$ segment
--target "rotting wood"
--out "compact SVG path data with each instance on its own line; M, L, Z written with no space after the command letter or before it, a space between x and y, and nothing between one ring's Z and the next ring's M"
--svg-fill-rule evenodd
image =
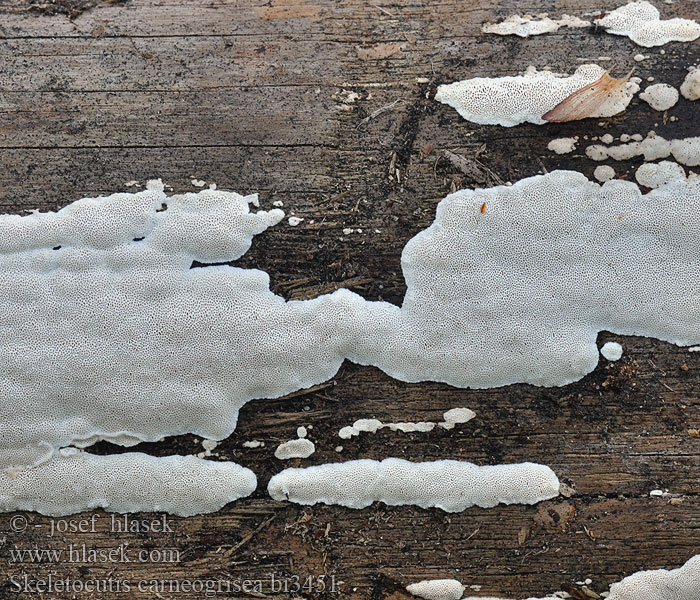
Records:
M454 185L454 167L436 158L448 150L478 161L499 177L512 180L560 167L580 170L590 177L597 164L583 157L584 135L661 132L668 138L698 135L697 103L679 102L672 123L635 100L624 114L608 119L506 129L467 124L455 111L432 100L436 85L463 78L521 73L529 64L569 73L585 61L628 70L640 49L626 39L583 28L525 40L480 34L481 23L522 11L516 3L457 2L314 2L220 1L98 3L71 18L36 11L28 0L8 0L0 5L0 111L0 203L5 212L55 209L80 197L122 191L127 181L160 177L176 191L192 190L191 176L243 193L259 192L264 208L278 200L305 220L298 227L278 226L256 238L249 253L235 264L268 271L273 290L288 298L307 298L345 285L369 298L401 303L405 289L399 258L406 241L433 221L435 205ZM260 579L334 575L345 598L407 598L403 586L419 579L448 576L482 588L479 593L518 598L541 595L591 578L594 592L638 569L679 566L700 549L700 497L698 493L700 354L642 338L623 338L602 333L599 340L618 339L626 351L619 363L602 363L582 381L557 390L519 386L483 391L458 390L442 384L403 384L374 369L345 363L333 381L283 399L251 401L241 412L237 432L214 449L216 454L254 469L261 483L255 495L215 514L173 521L175 533L159 538L108 532L109 515L101 513L97 532L49 537L50 519L29 513L26 532L11 532L10 515L1 515L0 596L35 598L16 594L7 577L20 575L149 580ZM379 505L360 511L325 506L303 507L273 503L264 491L268 478L285 466L388 456L419 459L458 458L479 463L530 460L549 463L572 489L565 497L534 507L504 507L453 514ZM179 561L120 564L31 564L11 560L10 547L65 549L69 543L109 549L127 542L132 549L177 549ZM450 431L404 434L383 431L340 441L337 430L359 418L375 417L384 421L439 420L443 411L460 405L476 410L477 418ZM646 51L636 74L679 86L688 67L700 60L697 42ZM272 458L277 442L293 438L299 425L307 426L318 451L309 460L284 463ZM183 436L138 448L158 455L201 452L198 438ZM578 15L621 4L568 0L556 4L556 12ZM358 48L400 43L402 50L381 60L358 60ZM546 149L551 138L580 136L576 152L558 157ZM685 0L661 7L665 17L697 17L697 3ZM531 14L553 9L540 0L526 7ZM344 89L359 94L349 105L336 95ZM243 441L265 440L264 448L246 449ZM614 165L621 177L638 161ZM154 598L155 594L134 590L128 598ZM202 598L190 591L162 597ZM653 489L669 490L670 496L650 497ZM362 234L343 235L343 228L362 228ZM121 451L101 443L99 452Z

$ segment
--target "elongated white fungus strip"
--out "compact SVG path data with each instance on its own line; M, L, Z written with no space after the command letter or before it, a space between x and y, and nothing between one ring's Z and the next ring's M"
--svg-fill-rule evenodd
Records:
M680 88L681 95L688 100L693 101L700 99L700 68L696 67L691 67Z
M639 0L625 5L611 12L597 20L597 24L605 29L609 33L628 37L637 44L644 47L660 46L670 42L690 42L700 37L700 24L692 20L676 18L667 20L661 20L659 10L646 0Z
M419 582L408 585L405 589L412 595L428 600L460 600L465 589L465 586L455 579L435 579L433 580L423 580Z
M276 475L269 481L268 492L274 500L286 500L305 505L320 503L334 504L357 509L366 507L377 501L390 505L415 505L424 508L436 507L448 512L458 512L475 505L486 509L500 504L533 504L559 495L559 480L549 467L531 463L489 466L478 466L470 463L448 460L429 462L410 462L396 457L379 461L366 459L321 465L300 469L287 469Z
M548 71L538 71L533 67L529 67L523 75L492 78L474 78L438 87L435 99L456 109L465 120L480 124L494 124L509 127L528 122L536 124L546 123L541 117L577 91L600 79L606 71L595 64L580 65L572 76L561 76ZM587 116L596 117L608 117L623 111L639 88L636 82L628 81L617 93L613 94L599 110Z
M135 452L104 456L99 456L68 449L35 467L0 472L0 511L29 510L52 516L61 516L98 508L116 512L147 512L162 511L182 516L216 511L229 502L249 495L255 490L257 483L254 473L248 469L231 462L213 462L190 456L155 457Z
M312 455L315 451L315 444L311 441L305 438L299 438L299 439L287 441L279 445L274 454L277 459L286 460L294 458L306 458Z
M521 37L526 37L558 31L561 27L578 28L590 26L591 22L572 16L564 14L560 19L554 20L545 15L534 16L530 15L513 15L508 17L503 21L495 24L491 23L487 23L482 26L482 32L491 34L502 35L515 35Z
M359 419L354 422L352 426L348 426L341 428L338 435L343 439L348 439L357 436L363 432L374 433L381 429L388 429L392 431L400 431L405 433L422 432L430 432L437 426L447 429L453 429L455 425L465 423L474 418L475 413L469 409L465 408L456 408L446 411L443 416L444 422L407 422L385 423L377 419Z
M587 146L586 155L593 160L600 161L610 158L618 161L631 159L643 155L645 161L652 161L663 158L667 158L672 155L678 162L687 166L700 166L700 136L681 139L667 140L652 131L641 141L635 141L608 147L599 144Z
M676 180L683 180L686 176L685 170L677 163L669 161L662 161L658 163L644 163L636 170L635 177L639 184L651 188L657 188L666 185L670 182Z
M659 83L647 87L638 97L648 103L654 110L663 111L670 109L679 101L679 93L674 87L667 84Z

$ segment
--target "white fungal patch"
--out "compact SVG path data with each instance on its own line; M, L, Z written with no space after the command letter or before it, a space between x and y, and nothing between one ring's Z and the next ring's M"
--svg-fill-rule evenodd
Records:
M482 33L501 35L515 35L521 37L526 37L554 32L558 30L562 27L577 28L586 27L591 25L590 21L586 21L576 17L564 14L559 20L554 20L545 14L537 16L525 15L521 16L517 15L510 16L503 21L497 24L487 23L482 26Z
M589 64L578 67L573 75L561 76L545 70L538 71L532 66L523 75L494 78L474 78L438 87L435 99L456 109L464 119L480 124L494 124L509 127L528 122L536 124L546 123L541 117L577 91L599 80L606 71L597 65ZM639 88L636 82L629 81L602 106L589 117L608 117L623 111Z
M684 180L686 177L685 169L677 163L669 161L662 161L658 163L644 163L636 170L635 177L639 184L653 189L658 188L676 180Z
M572 137L570 138L559 138L551 140L548 145L548 150L552 151L559 155L569 153L575 149L579 137Z
M304 438L298 438L300 439L291 440L280 444L274 453L275 457L281 460L286 460L294 458L306 458L312 455L315 451L315 446L313 442Z
M680 91L684 98L688 100L693 101L700 99L700 68L696 67L691 67L680 88Z
M99 456L73 450L60 452L44 463L27 469L14 469L0 473L0 511L29 510L52 516L61 516L98 508L116 512L147 512L162 511L182 516L216 511L229 502L249 495L255 490L257 483L254 473L248 469L230 462L213 462L189 456L171 456L159 458L136 452L105 456Z
M249 440L251 441L246 441L242 443L242 446L246 448L257 448L265 446L264 442L257 440Z
M458 581L453 579L436 579L434 580L424 580L407 586L406 589L412 595L428 600L460 600L466 587Z
M599 182L603 182L608 181L614 178L616 174L614 169L607 165L601 165L596 167L594 171L594 176Z
M687 561L682 567L671 570L664 569L643 571L634 574L625 578L621 581L612 585L607 600L697 600L700 587L700 555L696 555Z
M0 314L4 332L0 349L0 394L9 400L0 404L0 468L20 469L45 460L40 468L49 470L59 447L87 446L103 438L126 446L188 432L214 441L227 437L235 427L239 409L250 399L277 397L330 380L345 359L378 367L401 381L441 381L460 387L485 388L523 382L539 385L566 385L591 371L598 362L597 333L603 329L619 335L646 335L685 346L700 344L700 315L693 299L699 297L700 180L673 181L643 196L635 183L615 180L600 186L576 172L557 171L506 186L456 192L439 203L435 223L408 242L401 257L407 290L402 306L368 301L345 289L307 301L286 301L270 292L268 275L258 270L219 265L191 268L193 261L207 264L236 260L249 248L253 237L284 218L281 210L250 212L254 198L212 190L168 197L156 181L146 191L78 201L58 212L0 217ZM61 501L65 480L37 478L45 502ZM195 480L205 478L209 464L189 463ZM95 481L92 489L100 500L103 481ZM91 467L89 478L99 478L104 472ZM135 477L129 485L138 489L144 482Z
M453 429L458 424L463 424L468 422L476 416L475 412L467 408L459 407L450 409L443 414L444 422L437 424L444 429Z
M297 434L298 438L304 438L306 437L308 432L306 427L302 426L301 426L297 428Z
M589 145L586 150L586 155L593 160L602 161L611 158L618 161L627 160L640 156L644 156L644 160L648 162L673 156L680 163L687 166L700 166L700 137L693 137L681 139L667 140L652 131L643 139L637 134L631 136L634 141L627 143L609 147L598 145Z
M615 342L606 342L602 347L600 351L601 355L609 361L615 361L619 360L622 356L623 352L623 348L619 343Z
M299 225L300 223L304 221L304 220L305 219L294 216L292 216L288 218L288 223L289 225L294 227Z
M647 87L638 97L649 104L654 110L663 111L670 109L678 102L679 96L678 90L667 84L659 83Z
M611 12L597 20L597 24L606 29L607 33L626 36L639 45L645 47L660 46L670 42L690 42L700 37L700 24L692 20L676 18L668 20L661 20L659 10L645 0L640 0L625 5Z
M606 144L610 144L614 141L614 137L610 134L608 133L600 137L600 141Z
M381 461L367 459L321 465L300 469L287 469L271 478L268 487L269 495L276 500L286 500L305 505L320 503L333 504L358 509L367 507L377 500L388 505L414 505L424 508L436 507L448 512L458 512L475 505L486 509L501 504L533 504L559 495L559 480L549 467L532 463L489 466L478 466L470 463L450 460L427 462L411 462L396 458L389 458Z

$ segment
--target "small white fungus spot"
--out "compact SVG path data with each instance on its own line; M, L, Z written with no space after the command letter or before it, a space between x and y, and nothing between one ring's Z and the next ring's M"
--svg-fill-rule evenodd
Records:
M649 104L654 110L663 111L670 109L678 102L679 96L678 90L667 84L659 83L647 87L638 97Z
M428 600L460 600L466 587L458 581L453 579L436 579L434 580L424 580L407 586L406 589L412 595Z
M601 165L596 167L594 171L594 176L599 182L603 182L608 181L614 178L616 174L613 168L607 165Z
M623 348L619 343L615 342L606 342L602 347L599 352L609 361L615 361L619 360L622 356L623 352Z
M578 137L573 137L569 138L559 138L551 140L548 145L548 150L552 151L559 155L569 153L575 149Z
M292 216L288 218L288 224L293 227L299 225L303 220L304 222L304 218L296 217L297 216Z
M275 457L281 460L285 460L295 458L306 458L315 452L315 444L309 440L301 437L300 439L292 440L280 444L274 453Z

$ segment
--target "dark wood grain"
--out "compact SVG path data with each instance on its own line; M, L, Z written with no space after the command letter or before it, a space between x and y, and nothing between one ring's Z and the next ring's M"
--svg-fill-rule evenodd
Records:
M525 40L481 35L481 23L516 13L584 14L614 8L618 2L585 0L484 2L246 1L37 2L6 0L0 5L0 207L7 212L57 208L81 197L125 190L125 182L160 177L176 191L191 190L192 176L243 193L259 192L264 208L279 200L305 222L293 229L284 223L255 238L251 251L236 264L268 271L273 290L287 298L308 298L345 286L368 297L400 303L405 289L399 262L404 243L432 221L436 203L452 189L512 180L558 168L573 168L590 176L596 164L585 158L586 135L657 132L667 137L698 135L698 105L682 100L672 113L680 118L672 123L636 99L622 115L610 119L508 129L473 125L431 99L437 84L473 76L516 74L531 64L567 73L586 61L614 67L617 75L636 65L639 76L679 86L688 67L700 60L697 42L642 50L626 39L585 28ZM9 577L131 580L131 592L78 594L78 598L203 598L202 592L138 591L137 583L155 578L188 581L285 578L334 575L340 593L271 593L267 586L264 597L405 599L404 585L426 577L453 577L480 588L479 594L521 598L566 588L590 577L598 593L623 576L644 568L677 567L700 550L700 445L699 354L643 338L623 338L602 333L599 340L620 339L626 352L618 363L604 363L580 382L553 390L521 385L486 391L458 390L442 384L403 384L374 369L346 363L328 385L283 399L251 402L242 410L237 431L216 449L217 458L234 460L256 471L260 484L257 493L212 515L172 520L173 534L111 533L109 515L99 511L97 531L50 536L51 519L28 513L29 528L21 534L11 531L11 515L0 515L0 598L71 598L72 594L18 594ZM446 457L485 463L537 461L551 465L571 489L569 496L532 507L515 506L458 513L379 505L360 511L321 506L307 508L270 501L264 489L270 476L287 466L388 455L421 460ZM133 551L178 549L177 560L89 564L62 559L50 565L12 559L12 548L116 548L125 542ZM383 432L340 441L337 430L361 417L386 420L438 420L444 410L458 406L473 408L478 417L452 431L411 434ZM318 450L310 459L283 464L272 456L277 444L293 437L299 425L307 426ZM200 439L184 436L138 448L157 455L201 452ZM441 155L444 149L478 160L490 170L463 174ZM384 60L360 60L357 49L398 42L403 49ZM573 135L582 138L575 153L558 157L546 149L551 138ZM699 17L694 0L660 6L665 16ZM614 165L629 178L638 161ZM215 597L259 598L254 590ZM264 440L263 448L245 449L243 441ZM641 51L650 58L637 65L631 57ZM343 89L359 95L354 102L344 101ZM649 497L653 489L669 490L666 497ZM101 443L98 452L121 451ZM344 236L346 227L364 230Z

